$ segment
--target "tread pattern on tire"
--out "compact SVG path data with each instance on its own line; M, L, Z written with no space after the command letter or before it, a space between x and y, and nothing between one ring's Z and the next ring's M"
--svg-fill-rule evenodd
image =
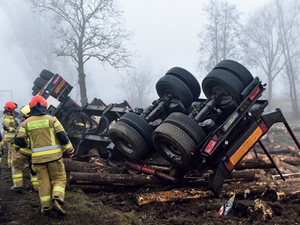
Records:
M219 69L214 69L203 79L202 83L202 87L203 91L207 98L208 98L212 95L212 91L213 87L218 86L222 88L227 91L230 96L235 100L237 104L240 104L242 99L240 95L245 88L246 87L236 76L229 72L225 70Z
M196 122L186 115L178 112L175 112L171 114L164 120L164 123L170 123L176 126L177 126L189 135L190 137L195 143L197 145L206 137L206 133L203 130Z
M146 122L143 118L136 114L131 112L127 112L129 113L125 113L119 120L131 126L139 132L146 142L148 146L152 146L152 142L151 135L153 131L152 127Z
M245 86L248 86L253 80L254 79L252 75L248 69L244 67L244 66L237 62L232 60L222 60L213 68L216 69L223 69L228 71L235 75Z
M131 159L138 160L140 159L147 153L148 149L147 145L142 136L133 128L129 125L123 122L118 121L120 122L115 123L109 130L109 135L112 141L115 145L116 147L122 154ZM133 153L130 153L124 149L124 144L121 140L126 140L132 147Z
M156 84L156 90L159 97L162 97L167 94L170 94L175 98L179 99L186 108L187 108L192 104L193 100L193 96L190 90L184 82L174 76L168 75L164 75L166 76L161 77L159 81Z
M156 128L152 135L152 139L155 147L157 150L164 158L175 166L179 168L186 169L190 168L192 164L192 158L191 160L192 155L191 153L196 150L196 146L192 139L182 130L176 126L172 124L166 123L162 123L161 125ZM180 160L175 160L169 157L165 152L162 146L160 144L164 142L168 142L174 145L176 145L178 150L180 150L181 155L182 159Z
M178 78L184 82L188 87L192 93L193 95L193 99L194 101L197 100L201 93L201 90L200 85L197 79L195 78L193 74L183 68L179 67L174 67L167 71L168 72L164 75L172 75Z

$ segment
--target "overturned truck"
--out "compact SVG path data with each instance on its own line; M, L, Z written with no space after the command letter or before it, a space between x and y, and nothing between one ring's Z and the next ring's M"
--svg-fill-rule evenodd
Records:
M75 155L78 160L91 148L108 150L111 158L115 157L125 159L126 163L131 161L138 162L150 162L158 165L167 164L174 168L172 175L159 175L176 183L191 170L197 170L202 175L209 170L214 171L209 183L210 188L217 196L221 193L223 181L257 142L275 167L284 181L284 178L260 139L270 128L274 123L282 122L300 150L300 144L283 115L280 109L264 114L264 110L268 104L267 100L260 99L265 90L265 86L258 77L254 77L244 66L235 61L229 60L223 60L217 64L207 76L202 80L202 88L195 77L188 71L180 67L173 67L162 77L156 82L156 90L159 97L148 108L133 108L126 102L106 105L101 99L95 99L90 103L84 106L79 106L69 95L72 89L71 85L59 75L44 69L34 83L32 95L39 94L45 98L48 104L48 112L59 119L76 149ZM206 98L199 98L202 89Z

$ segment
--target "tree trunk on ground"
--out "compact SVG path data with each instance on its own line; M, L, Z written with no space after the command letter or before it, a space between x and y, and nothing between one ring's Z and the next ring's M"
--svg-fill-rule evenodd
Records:
M300 172L300 168L284 162L280 162L280 165L286 169L287 169L294 173L299 173Z
M74 172L70 172L70 183L73 184L80 184L101 185L116 185L137 186L148 186L163 185L172 184L172 182L168 182L167 180L164 180L152 175L139 175L123 174L119 174L97 173L88 173Z
M66 171L69 172L81 172L100 173L104 173L102 172L110 173L121 174L125 172L126 170L123 168L114 167L108 166L103 166L96 164L86 162L76 161L71 159L65 158L64 157L64 162Z
M268 157L264 157L266 158L258 158L248 159L244 159L235 166L235 170L253 169L261 168L262 169L270 168L274 168L274 166L271 162ZM274 155L276 156L272 156L272 157L274 161L276 166L279 167L280 165L280 161L278 157L278 156Z

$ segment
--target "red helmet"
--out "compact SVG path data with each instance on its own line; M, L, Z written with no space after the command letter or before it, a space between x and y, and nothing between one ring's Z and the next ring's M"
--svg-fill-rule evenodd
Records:
M31 100L29 104L30 108L30 109L35 106L40 105L45 106L47 109L47 104L45 100L42 96L38 95L34 96Z
M5 108L6 110L10 112L17 108L17 104L11 101L7 102L6 101Z

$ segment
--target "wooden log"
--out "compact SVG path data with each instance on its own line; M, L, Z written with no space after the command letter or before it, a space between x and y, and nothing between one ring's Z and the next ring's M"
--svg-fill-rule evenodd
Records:
M296 166L283 162L280 162L280 165L286 169L287 169L294 173L299 173L300 172L300 168Z
M245 181L249 180L247 181L258 179L262 177L266 172L262 169L246 169L244 170L234 170L230 173L229 178L234 179L244 179Z
M258 168L263 169L270 168L274 168L274 166L268 158L269 157L264 157L266 158L258 158L248 159L244 159L235 166L235 170L253 169L257 169ZM279 159L276 155L272 157L277 167L281 166L280 165L280 161Z
M147 204L153 202L163 202L182 201L201 198L211 197L215 195L207 188L201 187L203 188L191 189L174 189L169 191L153 193L147 193L137 194L135 197L138 205L142 205ZM223 186L221 194L223 196L231 196L233 192L237 195L247 196L248 195L261 194L267 190L267 187L268 186L254 183L241 183L239 184L228 184Z
M283 174L283 177L286 179L296 178L300 178L300 173L293 173L291 174ZM280 180L282 179L280 175L273 175L271 176L273 180ZM299 180L300 182L300 179Z
M273 201L279 201L293 199L299 199L300 197L300 186L299 188L296 184L295 186L285 188L281 188L277 190L273 189L268 190L266 194L265 195L267 198L272 200Z
M196 190L192 189L190 190L174 190L162 192L154 193L150 193L140 194L135 196L137 204L142 205L147 204L153 202L163 202L180 201L193 199L197 199L203 197L209 197L213 196L213 193L209 190L202 190L200 189Z
M97 149L95 148L91 148L93 149L89 150L88 154L90 159L89 160L90 163L94 163L99 165L102 166L107 166L106 161L106 160L101 158L99 153Z
M152 175L140 175L122 174L100 173L92 173L74 172L70 172L70 184L80 184L101 185L112 185L139 186L143 186L164 185L171 184L173 183L163 179L161 179Z
M293 146L289 146L275 145L277 146L272 145L268 145L267 147L266 145L267 151L268 149L269 154L274 155L279 155L281 154L286 155L290 155L296 157L300 157L300 152L298 148L299 147ZM263 150L257 147L256 149L258 153L264 154Z
M136 186L140 186L144 185L148 186L165 185L175 184L178 186L191 186L196 187L203 186L208 186L209 178L199 177L185 177L181 180L174 182L160 178L154 175L138 174L114 174L105 172L99 173L76 172L70 171L70 184L78 184L101 185L111 185ZM224 183L241 181L245 181L249 182L261 179L262 170L246 170L244 171L232 171L231 175L224 180Z
M287 156L283 155L278 155L278 156L280 160L280 161L293 165L300 165L300 157Z
M125 168L121 167L116 167L106 166L108 165L103 166L98 164L93 164L93 163L77 161L69 158L65 158L63 159L65 167L65 168L67 172L82 172L101 173L105 172L110 173L115 173L120 174L118 173L123 173L126 171Z

